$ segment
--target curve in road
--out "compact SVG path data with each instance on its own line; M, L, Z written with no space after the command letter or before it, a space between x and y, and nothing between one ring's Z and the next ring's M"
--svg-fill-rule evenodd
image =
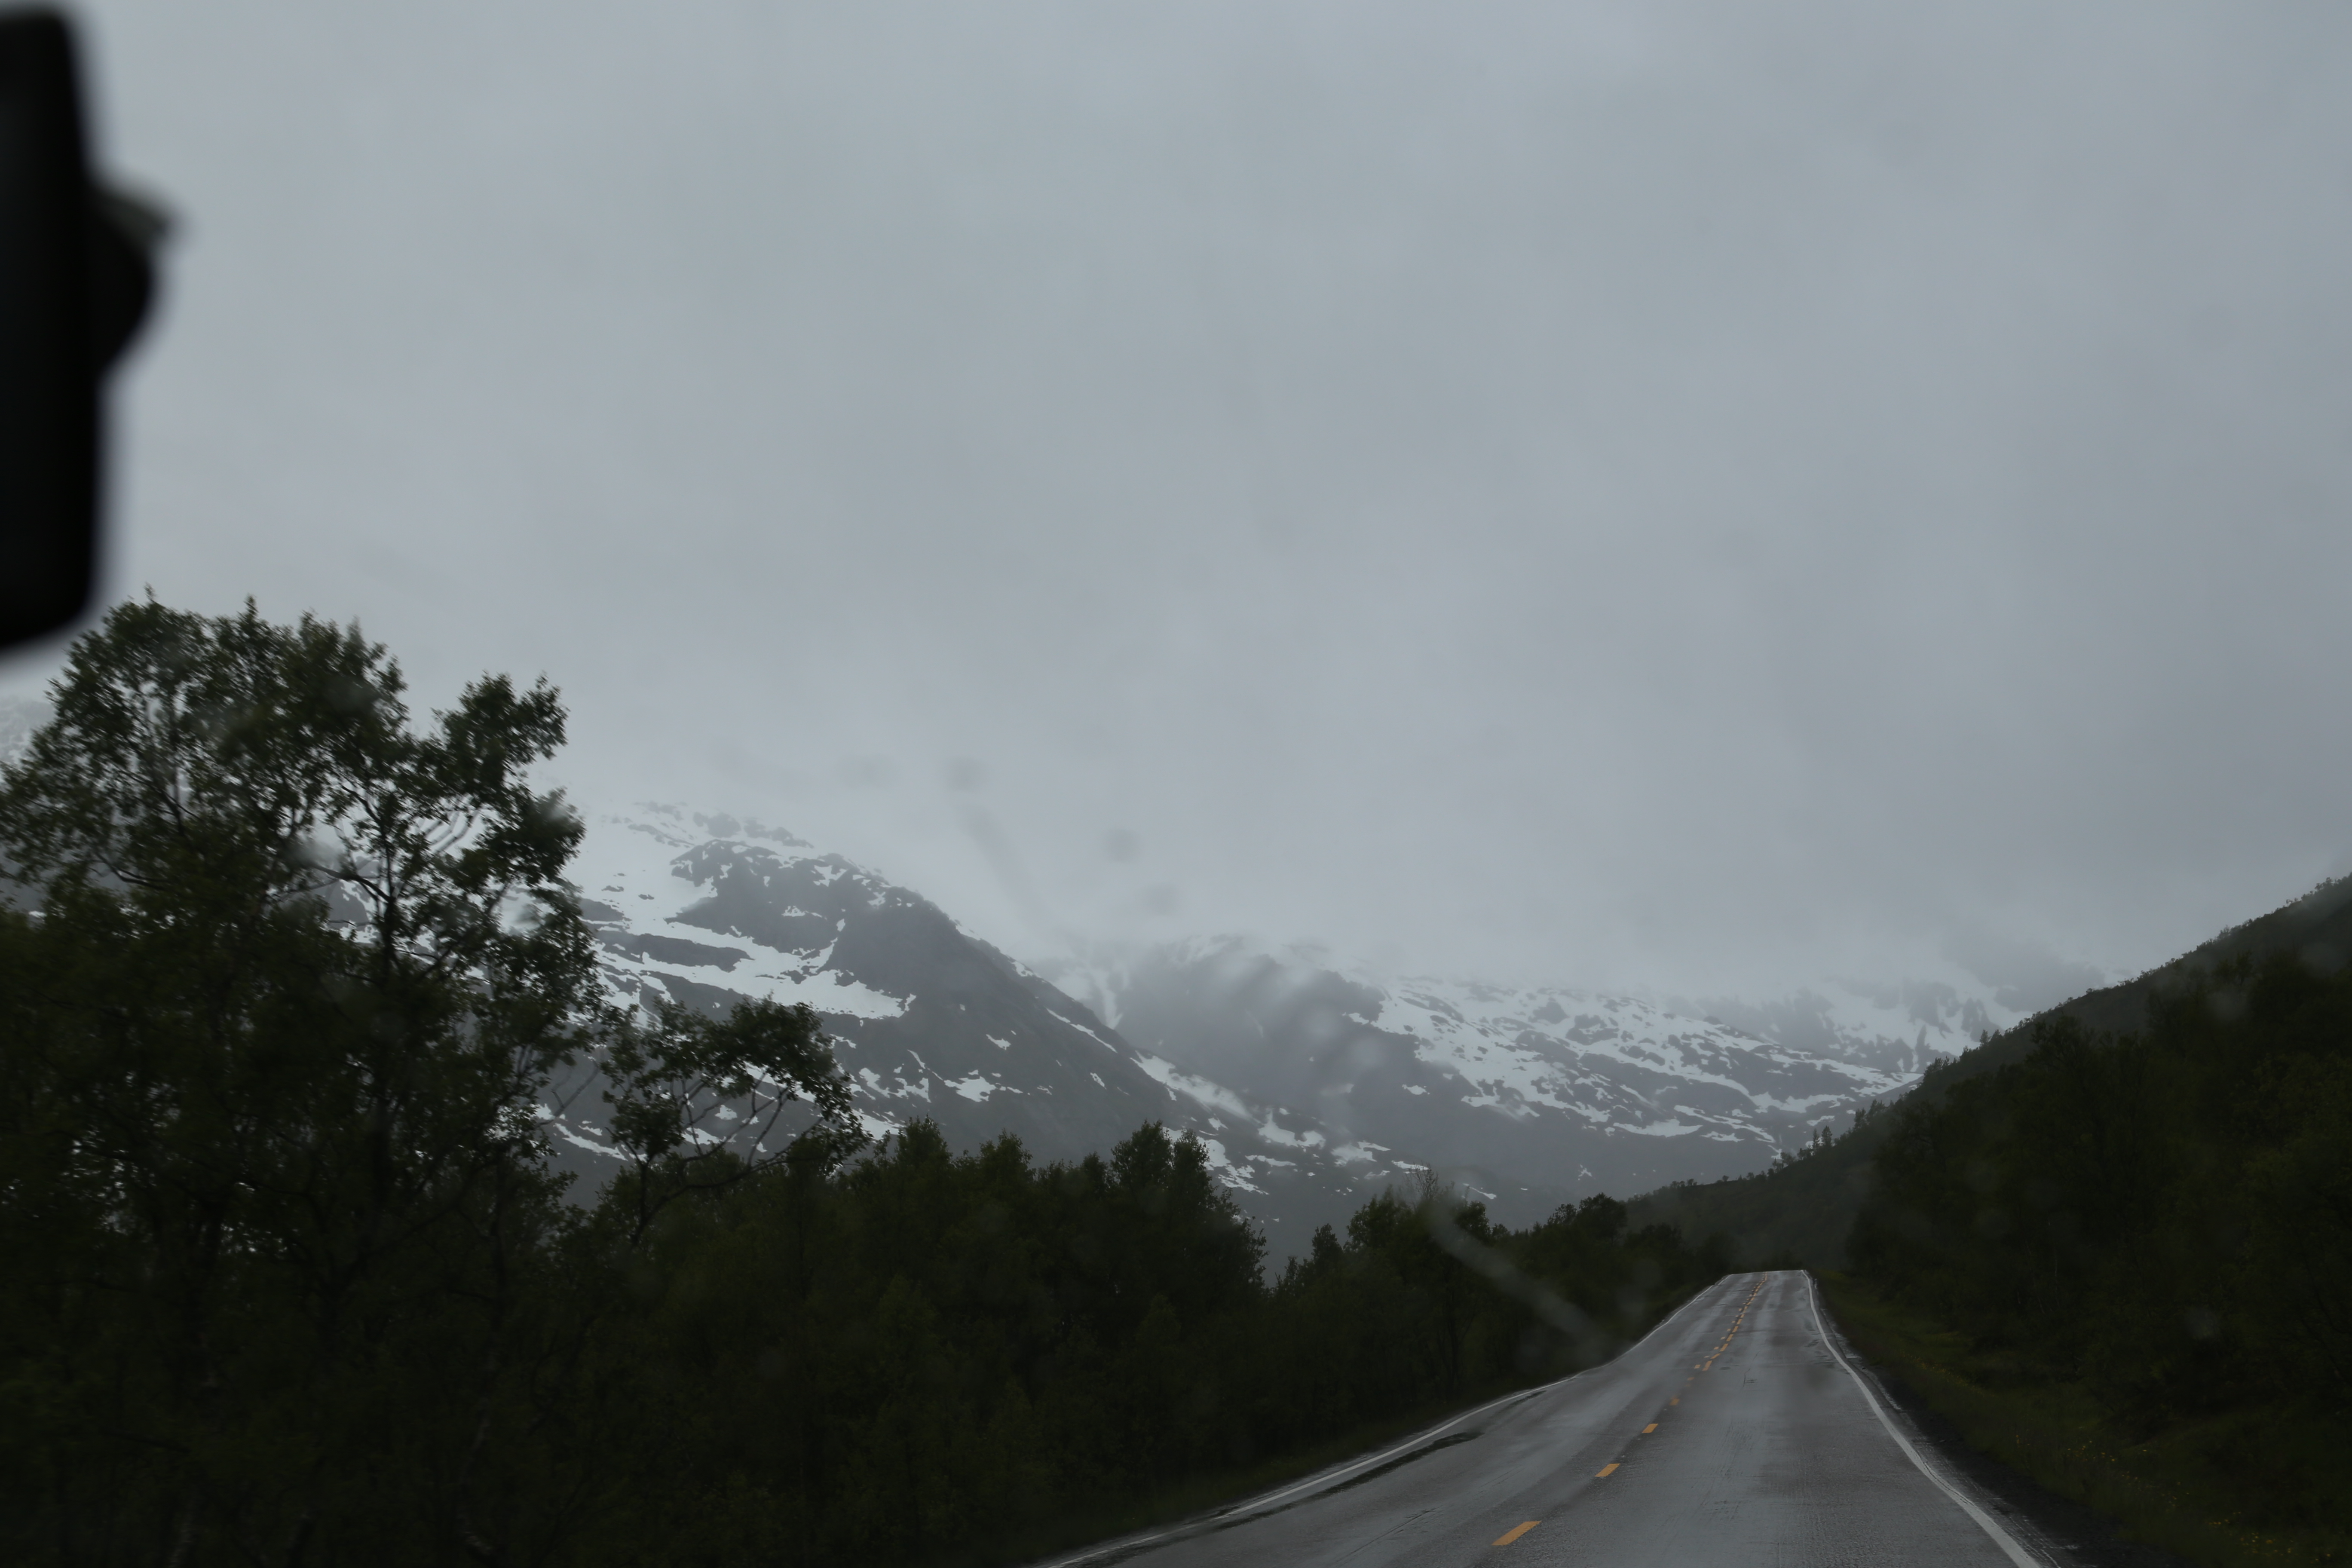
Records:
M1794 1271L1732 1276L1696 1296L1634 1346L1603 1366L1467 1411L1402 1443L1186 1524L1113 1542L1049 1564L1049 1568L1096 1568L1148 1557L1138 1568L1381 1568L1391 1563L1420 1568L1534 1568L1883 1563L2034 1568L2052 1561L1940 1459L1850 1362L1804 1274Z

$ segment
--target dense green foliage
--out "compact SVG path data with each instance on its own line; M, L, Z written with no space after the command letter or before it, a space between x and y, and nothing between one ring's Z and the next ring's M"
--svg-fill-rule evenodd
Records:
M2149 994L2146 1026L2128 1036L2097 1035L2070 1014L2036 1024L2028 1054L1996 1070L1948 1082L1899 1112L1875 1159L1876 1183L1849 1245L1858 1274L1958 1331L2019 1381L2079 1387L2127 1432L2147 1434L2189 1423L2218 1422L2235 1435L2212 1463L2235 1477L2250 1517L2274 1527L2347 1527L2341 1467L2352 1455L2352 977L2328 952L2238 957ZM2294 1441L2254 1447L2244 1436L2257 1428Z
M1708 1183L1677 1182L1631 1200L1628 1211L1636 1224L1670 1226L1685 1234L1723 1237L1731 1267L1743 1269L1797 1268L1843 1268L1852 1224L1874 1182L1873 1158L1895 1122L1888 1107L1864 1107L1842 1133L1823 1122L1811 1141L1780 1155L1765 1172Z
M580 826L525 777L563 738L556 694L487 679L417 733L384 651L334 626L207 618L127 605L76 647L50 722L0 781L0 869L26 908L0 910L0 1555L22 1563L884 1563L985 1559L1197 1479L1604 1354L1722 1268L1663 1227L1627 1234L1622 1206L1598 1198L1515 1235L1438 1191L1378 1198L1276 1278L1197 1146L1147 1126L1107 1158L1039 1169L1010 1141L960 1158L927 1125L862 1152L841 1076L808 1010L751 1004L724 1019L611 1008L564 869ZM549 1167L535 1106L558 1068L593 1058L625 1163L601 1193L569 1194ZM774 1114L791 1098L814 1102L814 1130L783 1139ZM720 1113L768 1134L719 1146L705 1130Z
M1149 1499L1185 1478L1231 1472L1366 1425L1598 1360L1720 1269L1666 1232L1625 1235L1621 1205L1599 1198L1516 1235L1436 1193L1377 1198L1269 1283L1260 1274L1261 1244L1213 1178L1201 1147L1148 1125L1104 1158L1037 1168L1010 1139L960 1158L923 1123L835 1174L786 1173L674 1211L654 1241L627 1325L643 1458L630 1471L662 1468L661 1497L695 1498L687 1561L896 1562L986 1556L989 1546L1047 1540L1058 1523Z
M1875 1156L1896 1122L1884 1113L1865 1116L1831 1142L1810 1144L1761 1173L1707 1184L1676 1183L1631 1201L1636 1224L1671 1224L1687 1235L1724 1235L1738 1268L1800 1266L1828 1270L1845 1269L1853 1225L1876 1179ZM2283 954L2336 962L2352 950L2352 878L2330 882L2273 911L2224 931L2179 958L2126 982L2085 993L1929 1069L1902 1101L1915 1110L1938 1102L1948 1089L2024 1060L2037 1049L2036 1026L2047 1028L2068 1017L2095 1035L2128 1033L2138 1028L2151 1006L2201 984L2231 964L2263 964Z

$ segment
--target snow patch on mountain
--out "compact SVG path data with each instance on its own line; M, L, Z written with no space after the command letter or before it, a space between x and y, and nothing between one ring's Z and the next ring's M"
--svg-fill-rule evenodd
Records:
M714 827L729 828L728 837L781 868L801 867L818 888L871 877L858 867L820 857L803 839L752 823L698 816L676 807L646 806L628 815L605 814L593 819L572 870L593 925L604 939L603 964L609 990L624 1005L637 1006L651 994L688 999L690 985L787 1004L803 1002L824 1015L874 1019L903 1016L913 996L893 994L828 969L835 943L830 939L798 948L780 948L738 933L714 942L707 927L681 918L710 900L709 874L698 875L689 853L717 837ZM782 921L823 931L826 919L785 900L773 910ZM835 919L830 929L836 937L846 919Z
M1929 1066L2017 1016L1960 971L1888 986L1816 985L1776 1004L1690 1003L1558 986L1513 986L1345 967L1317 947L1276 948L1221 936L1134 952L1091 951L1045 968L1055 983L1118 1026L1162 1082L1214 1082L1227 1096L1290 1109L1292 1120L1322 1134L1332 1160L1358 1151L1427 1164L1497 1198L1498 1213L1524 1215L1560 1197L1752 1171L1805 1140L1818 1125L1902 1092Z
M1550 988L1516 990L1471 983L1403 980L1382 1001L1373 1024L1415 1038L1420 1059L1452 1073L1472 1089L1463 1101L1525 1120L1544 1107L1645 1135L1702 1130L1628 1104L1623 1087L1635 1073L1717 1088L1744 1099L1755 1111L1807 1114L1895 1092L1907 1081L1906 1075L1877 1065L1791 1050L1711 1021L1678 1016L1646 1001ZM1760 1064L1811 1070L1828 1079L1809 1093L1781 1092L1758 1078Z

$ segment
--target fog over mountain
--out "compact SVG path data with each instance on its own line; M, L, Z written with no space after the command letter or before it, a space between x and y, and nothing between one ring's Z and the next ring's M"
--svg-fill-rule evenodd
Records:
M1316 1225L1340 1226L1367 1197L1434 1176L1484 1200L1496 1219L1524 1226L1580 1197L1754 1172L1867 1105L1900 1095L1931 1065L2020 1016L1989 984L1955 973L1872 986L1833 983L1760 1003L1692 1004L1557 986L1512 989L1473 978L1380 977L1310 947L1273 952L1231 936L1054 956L1034 968L994 948L931 900L781 828L669 804L592 812L571 875L597 942L608 1000L625 1009L677 1002L719 1016L751 997L804 1003L820 1014L867 1137L885 1141L917 1119L932 1121L964 1152L1010 1136L1044 1162L1098 1156L1148 1121L1200 1138L1213 1168L1281 1258L1304 1248ZM617 1167L595 1064L584 1058L550 1083L541 1113L559 1162L590 1195ZM45 704L0 701L0 761L16 760ZM752 1139L764 1123L746 1106L718 1112L721 1136ZM788 1136L812 1119L788 1108L779 1127Z
M877 1140L927 1119L964 1152L1011 1135L1040 1160L1072 1162L1102 1152L1148 1121L1200 1138L1214 1172L1282 1258L1301 1249L1317 1224L1340 1225L1367 1197L1434 1175L1479 1196L1506 1223L1531 1224L1565 1201L1755 1171L1867 1104L1902 1093L1928 1065L2016 1018L1981 986L1918 980L1868 994L1846 988L1752 1009L1766 1023L1755 1033L1637 997L1427 977L1381 982L1334 971L1325 955L1212 938L1033 968L988 945L929 900L783 830L725 815L643 805L594 816L575 869L614 1002L630 1007L675 1001L720 1015L747 996L805 1003L824 1016L865 1131ZM543 1114L561 1159L593 1185L614 1168L593 1070L586 1068L553 1085Z
M161 313L121 380L110 588L203 610L355 617L402 657L426 707L486 668L554 679L574 713L557 778L591 800L692 799L775 820L928 899L1025 962L1237 931L1269 952L1318 942L1356 967L1655 996L1813 1050L1834 979L1969 978L2011 1011L2160 961L2348 863L2340 672L2350 665L2352 202L2352 13L2336 6L1729 4L1078 3L308 5L101 0L86 7L107 163L178 213ZM0 666L0 687L37 688L56 647Z

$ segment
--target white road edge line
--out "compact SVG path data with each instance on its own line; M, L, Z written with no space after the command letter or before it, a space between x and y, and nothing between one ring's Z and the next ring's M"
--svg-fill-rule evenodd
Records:
M1434 1438L1464 1421L1498 1406L1534 1396L1585 1374L1580 1372L1565 1378L1506 1395L1461 1413L1441 1424L1415 1434L1391 1448L1320 1473L1285 1489L1238 1504L1215 1517L1238 1521L1304 1490L1328 1488L1358 1469L1370 1467ZM1181 1533L1176 1529L1148 1535L1100 1543L1081 1552L1044 1564L1038 1568L1070 1568L1114 1551L1128 1552ZM1710 1287L1696 1294L1658 1322L1637 1344L1662 1331L1717 1289ZM2025 1568L2044 1568L2029 1561Z
M1907 1438L1895 1426L1858 1372L1845 1360L1823 1325L1818 1302L1819 1284L1807 1273L1808 1300L1817 1332L1833 1358L1853 1381L1881 1426L1922 1474L1971 1518L2019 1568L2048 1568L2047 1564L2025 1550L2001 1525L1931 1468Z

